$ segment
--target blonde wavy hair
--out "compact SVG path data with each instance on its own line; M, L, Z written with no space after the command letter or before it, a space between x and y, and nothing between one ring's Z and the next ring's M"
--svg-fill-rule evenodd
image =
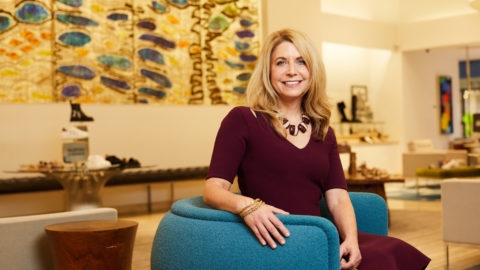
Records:
M256 67L250 79L246 90L247 102L249 106L252 110L265 113L271 125L280 136L287 137L286 129L283 128L280 118L278 116L278 95L273 86L270 79L270 66L272 54L276 47L283 42L291 42L297 49L305 62L310 74L309 88L303 96L301 106L303 113L309 116L311 120L313 129L312 133L315 139L322 140L324 139L328 129L331 113L330 107L325 89L326 82L324 65L313 43L304 33L290 29L284 29L272 33L266 38Z

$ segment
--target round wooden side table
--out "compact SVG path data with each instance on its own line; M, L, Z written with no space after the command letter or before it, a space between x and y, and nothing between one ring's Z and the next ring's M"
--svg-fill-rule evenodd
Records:
M135 238L138 223L134 221L124 220L97 220L93 221L72 222L49 225L45 227L49 241L54 263L55 270L73 269L130 270L132 263L132 257Z

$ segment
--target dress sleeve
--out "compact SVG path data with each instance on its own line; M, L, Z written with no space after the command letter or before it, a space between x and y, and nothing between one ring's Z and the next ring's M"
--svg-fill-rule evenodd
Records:
M347 186L343 169L338 151L338 147L335 135L332 128L329 128L325 140L326 143L330 145L329 158L329 171L324 187L324 192L330 189L339 188L347 190Z
M233 108L223 120L217 134L208 173L206 179L213 177L221 178L233 183L235 177L243 158L245 151L247 142L248 128L244 116L240 107Z

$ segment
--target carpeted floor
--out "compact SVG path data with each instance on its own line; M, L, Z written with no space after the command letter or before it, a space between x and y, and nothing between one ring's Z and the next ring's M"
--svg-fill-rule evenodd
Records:
M422 187L419 188L418 193L415 184L415 182L411 181L406 182L405 184L401 183L389 183L385 186L387 198L390 199L402 200L431 201L435 201L440 200L441 194L440 185L440 181L431 180L427 182L422 182L420 183Z

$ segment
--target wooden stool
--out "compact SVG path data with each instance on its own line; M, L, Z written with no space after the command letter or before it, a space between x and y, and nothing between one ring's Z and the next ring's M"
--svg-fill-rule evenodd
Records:
M136 232L138 225L136 221L120 220L98 220L94 221L71 222L49 225L45 227L53 256L54 266L55 270L73 269L97 269L105 270L109 269L116 270L131 270L132 256Z

